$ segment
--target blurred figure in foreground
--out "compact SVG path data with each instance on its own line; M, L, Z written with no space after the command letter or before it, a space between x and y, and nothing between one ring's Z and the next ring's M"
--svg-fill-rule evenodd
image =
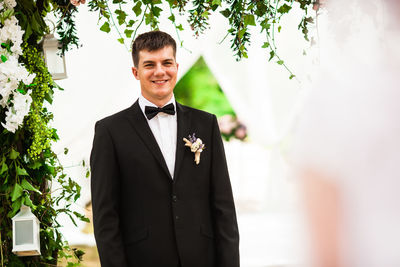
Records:
M321 267L400 267L400 49L400 1L392 0L355 0L351 1L337 0L325 2L327 24L325 30L327 35L321 38L321 68L320 78L306 103L306 108L297 126L295 143L292 156L300 178L309 225L312 248L312 266Z

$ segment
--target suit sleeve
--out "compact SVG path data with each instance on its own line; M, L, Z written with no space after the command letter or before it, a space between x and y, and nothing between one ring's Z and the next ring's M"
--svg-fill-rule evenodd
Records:
M235 209L233 197L223 145L217 121L215 116L213 116L212 151L211 174L211 194L212 198L211 201L214 223L214 230L216 238L217 258L217 267L240 267L239 252L239 235Z
M91 187L93 214L94 232L101 263L101 267L128 267L120 229L120 213L119 194L120 190L119 175L119 170L114 145L110 134L104 124L97 122L95 128L95 133L90 160L91 168Z

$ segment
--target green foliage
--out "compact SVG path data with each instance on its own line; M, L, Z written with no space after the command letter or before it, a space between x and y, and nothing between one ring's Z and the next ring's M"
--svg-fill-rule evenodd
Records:
M202 57L200 57L187 73L179 80L174 90L174 94L177 101L181 103L192 107L210 112L219 117L228 114L235 115L233 109L218 83L214 76L212 74Z

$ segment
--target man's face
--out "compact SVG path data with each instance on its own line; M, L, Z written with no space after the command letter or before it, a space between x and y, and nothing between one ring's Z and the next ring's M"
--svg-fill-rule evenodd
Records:
M140 50L139 55L138 67L132 67L132 72L136 79L140 81L142 95L148 100L158 106L163 105L169 101L172 96L177 79L178 64L176 62L174 55L173 49L171 46L167 46L155 51Z

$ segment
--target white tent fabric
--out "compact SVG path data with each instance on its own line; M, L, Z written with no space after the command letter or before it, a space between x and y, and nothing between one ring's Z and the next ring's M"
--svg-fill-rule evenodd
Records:
M305 71L310 64L301 52L308 46L297 29L299 16L286 21L277 41L282 57L293 70L300 81L288 79L289 75L283 68L274 63L268 63L269 53L261 47L263 39L259 32L252 31L253 40L249 49L249 58L237 63L230 48L229 37L221 45L217 44L224 38L228 26L221 15L211 15L211 28L203 35L196 39L190 29L179 33L185 48L178 48L179 78L197 61L201 54L213 73L240 119L248 127L249 139L248 143L236 142L229 142L225 144L235 198L239 213L239 223L244 233L250 233L254 235L242 237L242 248L249 253L242 256L243 266L261 266L294 262L296 258L292 245L296 235L296 227L288 224L286 215L274 217L276 222L267 227L261 219L253 219L252 226L248 225L250 212L272 210L277 212L294 208L295 192L292 182L287 179L285 158L282 152L282 145L286 139L303 94L307 85L307 75ZM53 105L49 108L54 112L55 119L53 125L57 129L61 139L54 147L64 165L72 167L66 169L68 173L82 185L82 198L75 204L77 209L81 209L90 198L89 179L84 178L85 168L77 166L83 160L88 161L93 137L95 121L132 105L140 92L139 84L131 73L131 59L130 52L117 42L116 32L104 33L98 29L96 14L88 12L87 6L81 5L76 20L79 36L83 47L71 51L66 54L68 79L57 82L66 90L56 92ZM85 243L94 244L93 236L85 237L72 231L72 227L66 226L64 233L71 243ZM169 22L161 23L161 29L170 33L174 38L178 37ZM279 243L267 238L281 232L285 237ZM265 240L250 230L254 224L259 226L261 235L265 234ZM271 249L275 251L280 250L279 257L263 253ZM64 147L69 147L68 155L63 155ZM61 218L68 225L67 218ZM245 219L241 220L242 211ZM278 223L280 217L283 223ZM288 226L279 228L279 225Z

